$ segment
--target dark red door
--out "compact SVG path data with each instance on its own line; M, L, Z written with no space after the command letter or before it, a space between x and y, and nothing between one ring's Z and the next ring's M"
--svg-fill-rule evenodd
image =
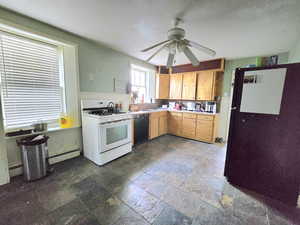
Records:
M230 183L240 186L264 195L277 199L290 205L296 205L300 186L300 64L289 64L271 67L239 69L236 70L232 109L225 170L225 175ZM285 79L282 79L283 83L281 92L277 70L284 70L286 67ZM271 74L268 70L275 70ZM278 106L278 98L282 98L281 99ZM266 94L272 97L265 97ZM271 78L274 73L274 79Z

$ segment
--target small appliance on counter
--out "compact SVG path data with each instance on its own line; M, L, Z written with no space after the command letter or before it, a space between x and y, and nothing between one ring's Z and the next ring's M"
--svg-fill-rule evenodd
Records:
M169 109L174 109L175 107L175 102L169 102Z
M209 101L205 103L205 112L216 113L216 103L214 102L209 102Z
M191 111L195 111L196 106L195 108L195 102L187 102L186 105L186 110Z
M197 102L195 105L195 111L200 112L204 112L205 110L205 104L200 102Z

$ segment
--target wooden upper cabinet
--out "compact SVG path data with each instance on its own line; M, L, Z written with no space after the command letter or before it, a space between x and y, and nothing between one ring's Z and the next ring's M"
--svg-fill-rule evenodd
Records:
M197 73L198 77L197 88L197 100L204 100L213 101L215 97L215 82L216 72L214 71L200 71L198 72Z
M187 100L195 100L196 90L197 78L197 74L198 73L194 72L183 73L182 90L182 99Z
M159 99L167 99L169 98L170 80L170 75L168 74L157 74L156 77L156 98Z
M170 86L169 99L181 99L182 97L182 85L183 75L181 74L170 74Z

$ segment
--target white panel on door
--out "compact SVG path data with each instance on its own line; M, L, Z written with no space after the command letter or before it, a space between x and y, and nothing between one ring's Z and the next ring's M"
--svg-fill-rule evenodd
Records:
M273 114L278 115L280 112L281 103L284 85L287 68L280 68L278 69L273 69L252 71L248 71L244 73L244 78L241 104L240 108L240 112L256 113L267 114Z

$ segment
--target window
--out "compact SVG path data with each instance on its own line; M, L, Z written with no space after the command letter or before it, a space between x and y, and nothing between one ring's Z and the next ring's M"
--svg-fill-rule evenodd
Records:
M131 72L131 88L132 94L135 99L135 103L139 103L150 102L149 89L150 89L149 84L150 86L149 76L149 72L148 70L138 66L132 65Z
M1 95L1 99L5 129L11 129L29 126L34 123L42 121L50 123L56 121L65 110L65 97L62 56L62 52L58 46L56 46L11 34L0 32L0 61Z

